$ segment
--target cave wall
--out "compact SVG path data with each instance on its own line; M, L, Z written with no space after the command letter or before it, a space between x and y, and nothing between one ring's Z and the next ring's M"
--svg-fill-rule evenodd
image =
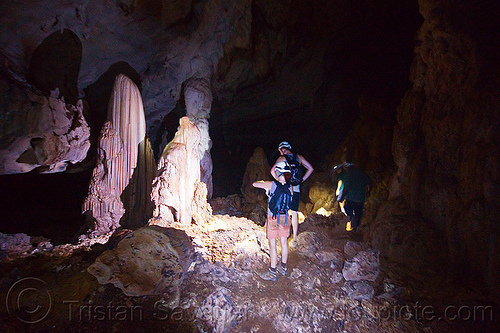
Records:
M395 128L392 150L397 169L390 190L390 199L403 198L411 208L421 214L445 239L448 259L455 271L480 288L498 294L496 287L500 282L500 241L499 237L500 191L500 149L499 67L498 63L499 29L498 20L492 16L490 2L475 4L458 1L420 1L420 12L425 20L418 33L414 60L411 70L412 89L407 91L397 110L397 124Z
M327 156L328 165L332 167L346 157L366 169L377 183L365 205L365 239L393 261L404 263L415 269L431 269L454 278L499 299L498 285L500 276L500 228L499 224L500 162L499 146L500 142L499 71L499 23L491 9L495 6L491 0L477 5L460 1L429 1L419 1L419 11L423 21L415 36L415 51L409 74L412 85L404 94L397 106L391 105L390 100L363 94L358 98L359 114L351 129L332 154Z

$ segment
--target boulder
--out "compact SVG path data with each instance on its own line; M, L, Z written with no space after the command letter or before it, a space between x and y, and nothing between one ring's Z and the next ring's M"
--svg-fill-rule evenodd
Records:
M200 308L197 309L196 313L196 317L206 322L213 328L213 332L220 333L227 333L237 323L237 319L239 315L238 310L233 302L228 295L228 291L223 288L220 288L208 296L203 302Z
M31 237L23 233L12 234L12 235L0 233L0 250L4 252L8 256L24 253L33 249L30 241Z
M166 229L155 227L143 227L127 235L120 241L115 249L104 251L88 269L89 273L96 277L100 284L112 283L116 287L120 289L128 296L137 296L166 294L172 298L174 305L179 298L179 284L184 271L189 267L192 259L192 247L189 239L186 235L182 236Z
M365 251L361 251L356 254L352 260L345 262L342 272L343 276L346 281L361 281L359 280L375 281L380 273L380 267L379 254L378 250L370 250Z

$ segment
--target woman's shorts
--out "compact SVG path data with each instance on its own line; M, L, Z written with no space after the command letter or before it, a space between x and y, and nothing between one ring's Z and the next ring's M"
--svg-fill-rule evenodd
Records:
M268 239L276 239L279 237L283 237L288 238L290 234L291 216L288 216L288 221L285 227L285 220L286 216L284 214L279 216L280 220L279 226L277 225L278 219L268 215L266 223L266 233Z

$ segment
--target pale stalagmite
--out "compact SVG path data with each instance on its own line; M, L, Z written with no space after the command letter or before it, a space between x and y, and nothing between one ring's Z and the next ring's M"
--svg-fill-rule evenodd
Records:
M210 84L208 80L201 78L194 78L187 81L184 92L186 108L186 114L190 119L198 128L200 132L200 143L198 149L200 161L201 174L200 175L201 181L205 183L208 191L208 197L211 198L213 190L212 172L213 166L210 151L212 144L209 134L209 125L208 121L210 114L213 97L211 91Z
M206 186L199 186L200 180L200 162L198 148L200 141L200 132L194 123L187 117L180 118L180 126L173 139L165 148L158 164L158 173L153 182L153 188L151 193L151 197L154 204L153 217L148 224L152 225L167 226L172 222L178 221L184 224L190 224L193 217L205 216L208 218L210 211L207 207L206 198ZM203 191L203 195L198 195L197 191Z
M120 220L124 216L122 224L134 226L144 225L149 217L152 208L149 198L154 169L154 159L149 141L146 137L146 128L142 101L139 90L132 80L122 74L116 78L108 110L108 120L101 131L99 145L99 159L92 178L88 195L83 206L83 212L90 211L95 221L95 228L92 235L100 235L116 229L120 224Z

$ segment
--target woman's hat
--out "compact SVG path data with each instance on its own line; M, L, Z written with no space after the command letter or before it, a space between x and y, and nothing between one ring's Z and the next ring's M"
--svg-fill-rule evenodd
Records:
M291 146L287 141L284 141L280 143L278 147L278 150L282 150L280 149L285 148L291 150L292 147Z

